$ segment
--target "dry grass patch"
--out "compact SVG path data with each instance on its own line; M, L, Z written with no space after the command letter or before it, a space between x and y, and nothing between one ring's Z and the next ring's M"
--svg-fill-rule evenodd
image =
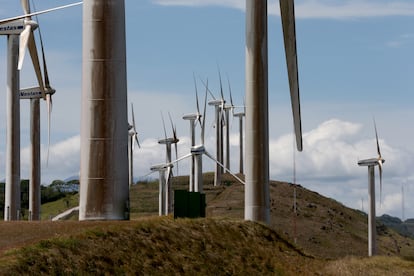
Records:
M310 271L318 271L320 267L320 262L304 255L301 251L282 239L278 234L269 228L260 224L240 221L204 219L190 220L185 219L175 220L168 218L154 218L129 223L113 224L108 226L92 228L80 234L41 241L35 245L11 252L8 257L13 256L17 260L5 270L6 274L102 274L107 273L112 275L134 273L149 274L224 275L235 274L242 275L293 275L304 272L305 267Z
M386 275L414 275L414 262L395 257L376 256L376 257L367 258L369 257L363 258L349 257L339 260L330 262L325 268L325 272L330 275L352 276L359 275L369 276Z

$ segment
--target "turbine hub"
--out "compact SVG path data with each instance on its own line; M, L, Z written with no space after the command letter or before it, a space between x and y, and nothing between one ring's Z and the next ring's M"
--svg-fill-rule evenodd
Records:
M25 26L28 25L30 25L32 29L32 31L36 29L39 26L37 22L33 20L29 19L25 19L24 22Z

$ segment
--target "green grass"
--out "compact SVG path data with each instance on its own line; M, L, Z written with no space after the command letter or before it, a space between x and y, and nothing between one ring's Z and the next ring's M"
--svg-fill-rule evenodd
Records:
M42 204L41 209L41 220L49 220L55 216L63 212L68 209L75 207L79 205L79 194L77 193L75 194L69 194L65 196L65 197L53 202L45 203L47 204Z

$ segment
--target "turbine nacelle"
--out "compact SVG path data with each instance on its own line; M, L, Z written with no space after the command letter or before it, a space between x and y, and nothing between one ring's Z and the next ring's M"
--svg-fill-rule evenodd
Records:
M21 20L18 20L6 23L0 24L0 35L10 35L15 34L17 35L21 33L24 29L25 25L25 20L23 19L19 19Z
M199 119L199 118L201 115L197 113L191 113L189 114L185 114L182 118L185 120L194 120L194 121L198 119Z
M234 113L233 116L236 117L244 117L245 116L245 112L237 112L239 113Z
M211 101L210 102L209 100L208 105L213 106L219 106L223 104L224 102L225 104L225 101L220 99L216 99Z
M358 161L358 165L361 166L370 166L383 165L381 164L385 163L385 159L379 158L381 159L375 158L369 158L371 159L366 159Z
M161 171L166 170L173 167L173 164L171 163L168 163L164 164L160 164L154 165L150 167L150 170L155 172L156 171Z
M157 142L160 144L174 144L179 142L179 139L177 138L171 137L169 138L161 139Z
M204 145L199 145L191 147L191 153L194 154L203 154L205 153L205 149Z

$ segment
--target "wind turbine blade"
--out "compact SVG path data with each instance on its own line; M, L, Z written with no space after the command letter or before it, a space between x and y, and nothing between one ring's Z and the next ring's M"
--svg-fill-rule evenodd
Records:
M37 49L33 34L31 35L30 36L28 42L28 47L31 57L36 76L39 84L40 89L42 93L42 96L45 100L45 89L43 79L38 56Z
M29 1L27 0L21 0L21 4L24 12L26 14L24 15L30 14L30 10Z
M282 23L283 29L284 41L289 80L293 118L294 125L296 138L296 144L299 151L303 150L302 136L301 117L300 107L299 88L298 72L297 55L296 38L295 21L294 4L294 0L282 0L284 1L279 1L280 5Z
M169 118L171 125L173 133L173 137L175 150L176 158L178 158L178 145L177 147L178 140L177 136L176 127L173 122L170 112L168 112Z
M141 148L138 138L138 135L136 131L134 134L134 139L139 148Z
M196 99L197 114L200 114L199 102L198 95L198 90L196 80L194 73L193 74L193 78L195 87Z
M168 166L167 169L166 181L168 184L169 179L170 181L171 173L171 166Z
M161 115L163 126L164 134L166 140L167 138L167 134L165 125L164 118L161 110Z
M221 72L219 66L218 69L219 77L220 87L220 91L221 99L223 102L224 98L223 89L222 83Z
M245 185L245 182L238 177L238 176L233 173L228 169L221 163L217 160L210 154L206 151L204 151L204 154L220 166L226 171L229 173L238 180L241 184Z
M208 85L208 80L207 78L206 85L205 99L204 103L203 118L202 118L203 120L201 128L201 142L203 146L204 144L205 127L206 112L207 104Z
M210 90L208 87L208 81L207 84L200 78L201 81L204 86L214 101L215 100L216 100L215 96L214 95Z
M46 60L45 55L44 46L41 32L40 25L38 27L40 42L41 49L42 55L43 64L44 82L45 89L50 89L51 87L50 85L48 73ZM38 22L39 22L37 17L36 20Z
M133 137L132 143L133 145L133 151L134 149L134 144L135 146L134 139L139 148L141 148L138 138L138 134L136 130L136 126L135 119L133 103L131 103L131 112L133 125L132 126L134 132Z
M227 79L229 88L230 100L231 107L232 111L232 115L234 115L234 106L232 96L232 92L230 82L228 75L227 74Z
M30 25L26 25L24 30L20 33L19 52L18 66L18 70L21 70L23 63L26 51L27 45L28 47L29 38L32 34L31 31L31 27Z
M173 135L173 139L175 140L177 139L176 130L176 129L172 120L172 118L170 112L168 112L168 114L170 122L172 129Z
M173 164L181 161L192 156L191 152L190 154L185 155L175 160L170 162L170 164Z
M376 139L377 151L378 155L378 159L381 159L381 154L380 149L378 136L377 129L376 125L375 118L373 120L374 124Z
M0 20L0 25L3 24L21 19L25 19L24 18L33 16L37 15L54 11L71 7L83 4L83 2L76 2L76 3L65 5L49 9L41 11L31 13L23 15L12 17Z
M136 131L135 117L134 112L133 103L131 103L131 112L132 116L133 126L134 131Z

